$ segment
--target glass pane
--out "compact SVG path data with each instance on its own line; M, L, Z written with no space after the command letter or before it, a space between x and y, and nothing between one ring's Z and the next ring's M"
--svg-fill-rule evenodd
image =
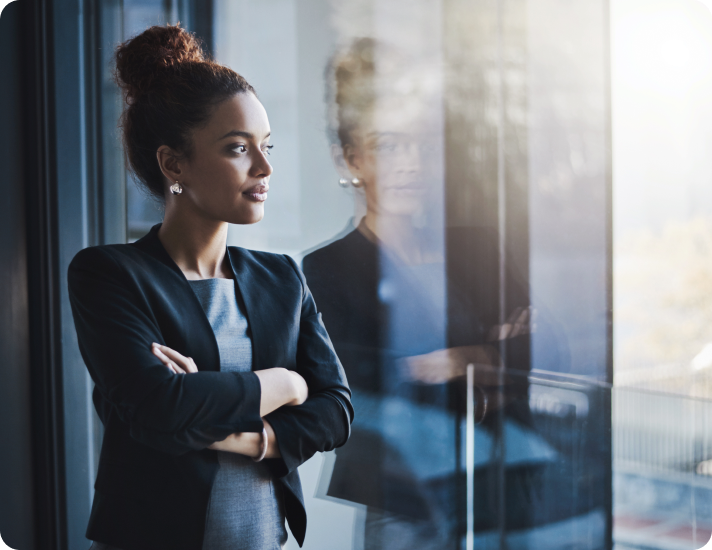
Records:
M124 0L121 21L126 38L157 22L196 19L218 58L253 83L270 117L274 147L270 199L262 223L230 227L229 244L289 254L300 261L351 384L356 414L351 441L335 452L318 455L300 467L309 518L306 549L537 548L691 549L700 547L712 534L711 343L708 288L712 227L710 131L712 127L712 14L697 0L611 0L420 0L380 2L369 0L213 0L211 7L182 1ZM128 239L141 237L163 212L127 183Z
M310 523L305 548L604 548L611 544L610 308L607 19L605 3L543 0L497 2L447 1L388 2L283 0L267 3L219 0L214 3L216 57L245 76L255 87L270 117L274 145L270 200L262 223L230 227L230 244L291 254L299 260L351 384L356 414L351 439L344 447L310 460L301 469Z
M712 357L709 292L712 223L710 133L712 118L712 15L704 2L616 0L612 3L612 80L614 155L614 252L615 326L615 386L613 399L615 548L701 548L712 536L712 458L710 427L712 419Z
M642 390L631 387L616 387L613 393L615 528L616 549L643 548L663 549L674 548L691 550L701 548L712 536L712 435L712 404L710 400Z

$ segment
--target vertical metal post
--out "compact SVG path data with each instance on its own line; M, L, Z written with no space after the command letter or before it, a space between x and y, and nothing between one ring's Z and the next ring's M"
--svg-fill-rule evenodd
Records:
M466 508L467 512L466 521L466 550L474 550L474 490L475 436L475 410L474 393L475 373L473 364L468 364L466 374L467 389L466 402L466 452L465 463L467 488L466 495Z
M497 190L498 212L498 230L499 294L498 298L499 326L503 328L507 320L507 272L506 257L507 231L507 209L505 159L506 152L505 131L505 103L504 22L504 0L496 0L497 10L497 33L496 40L498 82L497 87L497 109L498 113L497 136ZM506 492L505 461L504 416L502 409L497 410L498 419L494 435L493 455L497 480L497 522L499 534L499 550L506 550L506 509L505 496ZM502 365L507 366L506 341L501 339L500 352ZM503 386L504 374L500 368L498 383L499 393Z

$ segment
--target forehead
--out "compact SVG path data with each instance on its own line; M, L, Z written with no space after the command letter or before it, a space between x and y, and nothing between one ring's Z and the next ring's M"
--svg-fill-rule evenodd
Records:
M419 134L433 130L433 115L437 114L436 110L428 111L429 106L420 101L389 98L382 98L377 101L367 115L362 117L358 126L363 135L383 133L406 134Z
M246 132L253 135L258 140L264 139L270 132L270 126L266 111L255 95L250 92L238 94L220 103L212 113L206 125L197 132L207 138L218 139L232 131Z

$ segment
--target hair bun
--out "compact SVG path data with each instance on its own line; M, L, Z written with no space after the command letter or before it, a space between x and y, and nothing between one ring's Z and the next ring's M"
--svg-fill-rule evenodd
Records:
M116 78L119 85L124 91L127 101L134 100L162 82L166 76L170 77L182 64L204 62L205 58L200 41L195 35L181 28L177 25L153 26L135 37L119 45L116 51Z

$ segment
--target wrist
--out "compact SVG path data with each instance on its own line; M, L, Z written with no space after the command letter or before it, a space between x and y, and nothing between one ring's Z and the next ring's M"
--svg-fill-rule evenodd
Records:
M263 431L259 434L260 438L258 445L257 455L251 458L255 462L260 462L264 459L266 455L268 450L269 442L268 435L266 430L263 426Z
M263 419L265 429L267 433L268 443L268 447L267 452L265 458L280 458L281 456L279 446L277 442L276 435L270 423L265 419Z

